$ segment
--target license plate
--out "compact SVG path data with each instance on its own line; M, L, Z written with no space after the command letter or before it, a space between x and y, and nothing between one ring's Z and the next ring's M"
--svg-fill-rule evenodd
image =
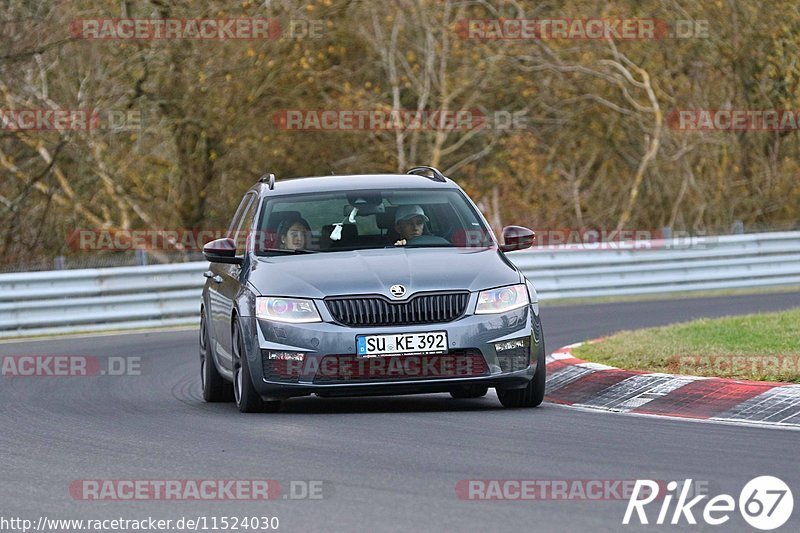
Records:
M447 353L448 347L447 332L436 332L378 335L369 335L357 336L357 355L365 357L383 355L406 354L438 354Z

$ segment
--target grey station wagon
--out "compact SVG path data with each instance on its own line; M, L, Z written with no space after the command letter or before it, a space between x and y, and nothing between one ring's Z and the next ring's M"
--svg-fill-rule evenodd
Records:
M542 403L545 387L545 351L536 291L505 253L530 247L535 237L531 230L516 225L503 228L503 244L499 243L482 215L463 190L433 167L415 167L406 174L308 177L277 182L272 174L261 178L243 197L226 237L206 244L203 255L211 263L202 296L200 350L203 397L208 402L235 401L241 412L275 411L289 398L315 394L320 397L428 393L448 393L455 398L479 398L493 387L504 407L534 407Z

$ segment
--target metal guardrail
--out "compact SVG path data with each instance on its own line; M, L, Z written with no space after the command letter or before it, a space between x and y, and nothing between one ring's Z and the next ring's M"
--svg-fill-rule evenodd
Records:
M562 248L552 250L540 249L508 255L535 285L541 300L552 299L581 298L642 295L673 292L796 285L800 285L800 232L776 232L684 239L636 242L624 249L613 249L618 243L610 243L611 248L600 250Z
M120 329L133 329L192 324L199 322L200 291L204 281L202 274L209 265L203 262L192 262L166 265L4 274L0 276L0 338Z
M592 250L592 245L544 247L509 254L510 258L534 284L541 300L639 295L685 291L800 285L800 232L769 233L625 243L607 243ZM123 329L142 329L165 326L197 324L199 318L200 290L205 280L202 276L208 265L204 261L166 265L5 274L0 275L0 338Z

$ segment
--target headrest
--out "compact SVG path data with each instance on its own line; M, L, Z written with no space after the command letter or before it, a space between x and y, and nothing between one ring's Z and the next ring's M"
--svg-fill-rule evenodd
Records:
M289 218L300 218L301 216L300 212L292 210L290 211L274 211L269 215L268 222L266 225L266 228L276 230L282 221Z
M379 228L384 229L394 229L395 225L395 217L398 206L391 207L387 206L384 213L380 213L376 214L376 223Z

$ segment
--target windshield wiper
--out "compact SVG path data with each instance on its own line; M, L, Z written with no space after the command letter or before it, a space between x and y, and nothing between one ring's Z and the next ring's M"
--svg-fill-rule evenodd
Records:
M365 250L380 249L376 247L352 246L346 247L336 247L320 250L321 253L326 253L346 251L358 251Z
M401 246L391 246L397 248L405 247L406 248L427 248L450 247L455 246L451 243L424 243L416 244L412 243Z
M293 250L289 249L271 248L267 248L258 251L258 256L266 253L294 254L308 254L317 253L317 250L301 249L295 249Z

